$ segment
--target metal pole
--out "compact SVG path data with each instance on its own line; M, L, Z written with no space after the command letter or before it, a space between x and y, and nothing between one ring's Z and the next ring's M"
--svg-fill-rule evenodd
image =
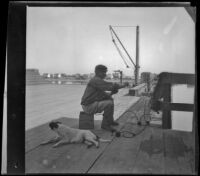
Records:
M120 84L122 84L122 76L123 72L121 70L120 72Z
M122 79L123 71L119 70L115 70L114 72L118 72L120 76L120 84L122 84Z
M136 67L136 66L131 57L127 51L124 46L115 32L112 27L113 26L110 26L110 30L112 30L112 31L116 37L120 44L122 46L128 57L135 67Z
M139 67L140 69L139 64L139 26L137 26L136 29L136 60L135 75L135 85L138 85L139 81L138 82L139 74Z

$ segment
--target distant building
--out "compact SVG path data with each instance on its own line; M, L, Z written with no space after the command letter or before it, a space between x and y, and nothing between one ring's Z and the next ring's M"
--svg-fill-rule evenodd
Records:
M153 75L149 72L142 72L141 75L141 83L148 83L151 79L151 75Z
M68 77L67 76L65 73L61 73L61 77L64 78Z
M89 77L89 75L87 74L83 74L82 77L84 79L88 79Z
M90 79L95 76L95 73L90 73L89 75L89 79Z
M67 78L67 76L69 76L64 73L56 73L51 75L53 75L53 78Z
M75 79L81 79L81 75L78 73L74 75Z
M119 79L120 78L120 74L116 72L114 73L112 73L112 77L115 79Z
M41 75L45 78L53 78L53 74L47 73L43 73L43 75Z
M66 75L66 77L65 78L69 80L71 80L75 79L75 76L71 75Z
M39 72L39 70L37 69L32 69L34 68L30 69L26 69L26 75L27 75L31 74L29 75L35 74L33 75L37 74L35 75L40 75Z
M37 69L26 69L26 85L32 85L45 84L50 83L48 80L44 79L44 77L40 75L39 70Z
M123 76L123 79L130 80L134 79L133 78L132 76Z
M57 73L53 74L53 77L56 78L61 78L61 73Z
M112 79L113 77L111 73L109 73L106 75L106 79Z

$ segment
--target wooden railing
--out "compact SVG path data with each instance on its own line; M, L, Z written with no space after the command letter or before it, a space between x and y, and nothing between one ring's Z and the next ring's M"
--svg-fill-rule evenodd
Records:
M171 93L172 85L176 84L180 84L195 85L195 76L194 74L174 73L163 72L159 74L158 78L158 82L155 88L151 98L151 109L153 109L155 111L162 111L162 127L165 129L171 129L172 126L171 113L172 110L177 111L185 111L194 112L194 104L180 103L171 103ZM163 99L163 101L160 100Z

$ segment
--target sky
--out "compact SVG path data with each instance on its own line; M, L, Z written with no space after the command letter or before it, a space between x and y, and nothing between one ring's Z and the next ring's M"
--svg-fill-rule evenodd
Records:
M115 70L122 70L125 75L130 76L134 75L134 66L128 59L124 52L123 53L130 68L127 68L114 45L110 34L109 25L118 26L113 28L129 53L135 63L136 47L136 26L139 25L139 58L140 72L146 72L159 73L163 71L181 73L195 73L195 24L192 19L183 7L27 7L27 31L26 68L35 68L39 69L40 74L47 73L59 73L74 74L78 73L82 74L93 73L94 69L97 64L105 64L108 68L108 73L112 73ZM132 27L118 27L120 26L134 26Z

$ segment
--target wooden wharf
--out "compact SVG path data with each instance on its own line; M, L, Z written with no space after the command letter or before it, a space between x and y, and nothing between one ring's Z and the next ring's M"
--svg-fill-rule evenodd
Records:
M103 143L99 149L93 148L88 149L83 145L68 145L53 149L51 145L39 146L39 143L53 134L49 131L47 123L33 128L26 131L26 151L25 155L26 159L26 173L125 173L136 174L140 173L159 174L175 174L184 175L188 174L193 175L198 175L197 171L199 151L198 150L198 135L197 111L191 104L181 106L181 110L192 110L194 114L193 127L193 132L188 132L176 131L171 129L171 120L169 112L173 109L179 109L179 105L171 104L169 95L172 85L167 83L166 89L168 93L164 97L164 102L159 103L163 111L162 120L164 128L152 126L153 125L146 126L142 133L132 138L127 138L111 136L110 133L100 130L100 122L96 121L94 130L99 136L107 138L112 137L112 143ZM24 131L20 121L16 121L17 117L24 117L24 112L22 106L24 103L24 91L25 77L24 70L26 58L26 35L21 35L26 33L26 22L27 4L21 4L11 4L9 8L10 12L8 16L8 28L9 34L7 38L7 64L8 75L6 80L8 84L6 91L8 102L8 124L7 128L9 132L7 135L8 139L7 145L8 149L8 162L7 170L12 174L22 169L20 163L17 165L19 161L16 159L21 155L23 150L17 149L23 145L15 142ZM73 127L78 127L78 119L72 119L65 117L58 120ZM131 119L127 112L119 116L120 127L123 127L126 122ZM195 23L196 20L196 9L187 5L185 8L192 18ZM175 75L176 80L171 78L171 81L183 81L185 84L184 75L180 75L181 79ZM129 125L129 130L136 130L143 126L133 125ZM197 94L195 90L194 103L194 107L197 103ZM195 79L190 79L193 85L196 78L192 75L188 75ZM60 6L60 3L54 3L49 6ZM130 110L135 112L134 103ZM44 3L34 4L38 6L44 5ZM13 61L17 61L18 64L13 64ZM29 6L34 5L30 1ZM155 96L156 101L160 101Z
M133 138L117 137L109 132L100 129L101 121L95 119L95 126L93 132L103 138L110 139L113 141L109 143L101 143L98 149L94 147L88 149L85 144L74 144L64 145L54 149L51 144L43 146L39 145L42 141L52 137L54 134L49 129L47 123L31 129L26 132L26 152L25 156L26 162L26 173L111 173L148 174L196 174L195 167L195 153L194 134L191 132L186 132L167 129L163 129L161 124L157 125L153 124L145 125L143 120L141 126L137 125L136 116L139 118L150 116L150 107L147 105L149 101L149 97L143 96L118 118L119 125L117 130L134 132L136 134ZM72 119L65 117L63 117L58 119L58 120L71 127L78 128L78 119ZM146 110L143 106L146 105Z

